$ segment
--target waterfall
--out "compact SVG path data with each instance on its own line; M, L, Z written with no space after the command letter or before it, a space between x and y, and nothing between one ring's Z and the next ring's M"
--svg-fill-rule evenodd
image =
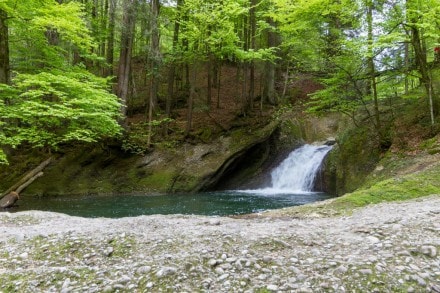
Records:
M277 190L281 192L308 192L312 191L315 178L322 162L327 153L331 150L332 146L323 145L319 146L309 145L305 145L290 153L288 157L276 168L271 172L272 180L272 190Z

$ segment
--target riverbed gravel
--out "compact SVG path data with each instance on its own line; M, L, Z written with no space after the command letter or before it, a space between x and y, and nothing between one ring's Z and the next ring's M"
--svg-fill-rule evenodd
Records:
M420 199L397 203L384 203L355 210L352 215L321 218L259 216L242 218L177 215L168 216L158 215L116 219L74 217L55 213L36 211L13 213L0 213L0 292L250 292L440 292L440 196L436 195Z

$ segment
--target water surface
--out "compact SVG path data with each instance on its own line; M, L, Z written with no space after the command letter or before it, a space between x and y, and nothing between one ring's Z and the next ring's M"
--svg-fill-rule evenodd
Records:
M330 198L328 194L311 192L297 193L278 193L274 190L270 192L257 191L231 191L164 195L156 196L146 195L88 196L56 196L38 197L22 196L18 202L18 207L11 211L39 210L64 213L69 215L87 217L104 217L115 218L144 215L161 214L182 214L205 215L235 215L259 212L266 210L300 205Z

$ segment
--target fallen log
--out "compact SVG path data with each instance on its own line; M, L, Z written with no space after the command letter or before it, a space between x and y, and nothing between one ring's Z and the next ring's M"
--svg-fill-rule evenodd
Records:
M44 174L41 170L40 172L36 174L36 175L32 177L27 181L16 189L15 192L20 193L35 180L40 177Z
M14 191L18 193L22 191L28 186L36 179L42 176L43 174L42 170L48 165L49 165L52 160L52 156L47 159L35 168L30 171L16 183L12 186L6 191L2 194L2 197Z
M17 192L12 191L12 192L0 199L0 208L6 209L14 206L14 205L19 198L19 196Z

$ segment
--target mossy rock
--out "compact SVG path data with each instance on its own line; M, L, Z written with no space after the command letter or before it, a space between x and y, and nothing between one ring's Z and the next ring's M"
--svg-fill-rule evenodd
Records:
M340 195L348 192L352 192L363 184L368 174L374 170L380 159L381 153L379 144L374 133L370 128L365 126L365 127L352 128L347 130L340 135L337 140L337 144L327 157L325 163L326 166L324 176L328 186L328 190L332 193Z

